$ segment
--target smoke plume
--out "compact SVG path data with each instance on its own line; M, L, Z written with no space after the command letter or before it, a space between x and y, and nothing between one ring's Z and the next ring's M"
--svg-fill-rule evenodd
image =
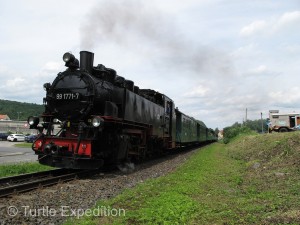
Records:
M105 0L93 8L87 16L86 20L82 25L80 30L81 36L81 49L92 49L100 45L104 45L108 43L112 43L121 47L126 47L129 51L136 52L140 54L147 53L148 61L161 66L165 65L176 70L181 69L187 70L193 74L199 74L199 72L209 72L212 74L228 74L232 73L231 64L229 58L225 53L208 46L200 45L201 37L199 37L199 43L194 43L181 33L179 27L172 17L161 11L153 5L149 5L149 3L132 0L121 1L111 0Z

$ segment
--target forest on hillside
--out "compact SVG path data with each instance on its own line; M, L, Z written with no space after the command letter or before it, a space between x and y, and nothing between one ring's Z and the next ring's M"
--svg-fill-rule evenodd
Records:
M0 99L0 114L7 114L11 120L21 120L26 121L29 116L40 115L44 111L44 107L45 106L32 103L23 103L15 101L3 100Z

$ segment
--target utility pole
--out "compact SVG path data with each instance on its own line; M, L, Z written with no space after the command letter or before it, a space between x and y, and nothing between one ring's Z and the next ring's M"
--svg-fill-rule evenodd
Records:
M18 116L18 122L19 120L19 115L23 112L17 112Z
M263 132L263 125L262 112L261 113L261 122L262 134Z
M245 126L247 123L247 108L246 108L245 121Z
M17 123L16 126L16 133L19 133L20 128L19 127L19 123ZM18 120L19 122L19 117L22 112L17 112L18 116Z

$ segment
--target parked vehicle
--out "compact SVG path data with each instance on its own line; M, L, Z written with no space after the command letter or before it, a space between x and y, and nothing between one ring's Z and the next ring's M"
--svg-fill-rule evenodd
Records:
M296 128L300 125L300 114L298 113L279 113L279 110L270 110L269 113L269 118L268 122L269 130L270 132L274 131L279 132L285 132L298 130L300 128Z
M5 141L3 140L7 140L8 134L6 133L0 133L0 140Z
M13 142L20 141L25 141L25 136L22 134L10 134L7 138L8 141L15 141Z
M25 136L25 141L29 143L33 143L33 142L37 137L37 135L28 135L30 136Z

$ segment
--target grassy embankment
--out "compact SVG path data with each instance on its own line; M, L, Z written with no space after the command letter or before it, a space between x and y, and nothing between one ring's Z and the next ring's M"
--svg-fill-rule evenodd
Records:
M98 202L98 206L114 209L124 209L127 214L118 217L110 216L87 216L75 221L70 220L67 224L273 224L286 223L299 224L300 218L299 192L300 188L300 169L299 165L300 157L300 132L293 133L239 136L227 145L216 143L206 147L199 151L175 172L166 176L149 180L132 189L125 190L122 194L112 199Z

